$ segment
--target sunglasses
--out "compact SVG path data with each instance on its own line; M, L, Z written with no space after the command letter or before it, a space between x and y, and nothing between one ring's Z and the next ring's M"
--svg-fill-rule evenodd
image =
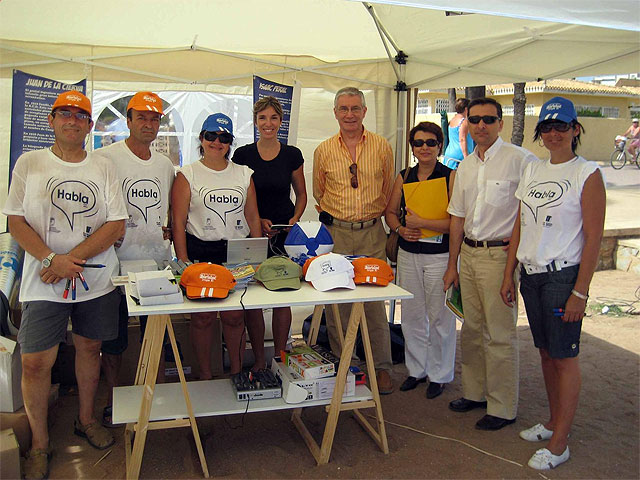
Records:
M217 138L221 144L231 144L233 140L233 135L229 133L225 132L218 132L204 131L203 138L207 141L214 142Z
M541 133L549 133L552 129L562 133L569 131L571 128L571 124L566 122L558 121L553 121L551 122L547 122L539 124L539 129Z
M492 116L488 115L483 116L473 115L475 116L470 116L468 117L468 121L472 124L479 124L481 120L486 124L492 124L499 120L500 118L496 116Z
M90 120L92 116L88 114L83 112L78 112L74 113L67 110L56 110L52 116L60 115L62 118L67 119L74 117L79 120Z
M349 171L351 175L351 180L350 178L352 188L358 188L357 168L357 164L356 163L352 163L349 167Z
M434 139L428 139L426 140L418 139L413 141L411 144L413 147L417 148L421 147L426 144L429 147L434 147L438 145L439 145L438 141Z

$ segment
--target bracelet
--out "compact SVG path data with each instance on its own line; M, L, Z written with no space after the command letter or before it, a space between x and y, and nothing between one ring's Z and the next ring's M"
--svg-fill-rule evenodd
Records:
M586 295L579 292L574 289L572 289L571 293L578 298L586 301L589 297L589 296L587 293Z
M398 225L400 226L396 227L395 232L397 234L399 234L399 229L400 229L402 225Z

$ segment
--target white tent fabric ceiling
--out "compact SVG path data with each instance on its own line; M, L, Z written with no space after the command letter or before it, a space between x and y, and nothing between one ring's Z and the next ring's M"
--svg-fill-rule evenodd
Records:
M0 76L8 78L14 68L53 78L72 80L86 77L93 81L152 82L197 85L248 86L254 73L289 84L295 78L305 87L334 88L352 83L368 89L393 88L400 79L410 87L441 88L563 77L640 71L640 11L636 0L576 0L552 1L464 1L389 0L373 4L342 0L215 0L166 0L110 1L62 0L47 2L36 0L3 0L0 4ZM399 49L409 56L404 69L389 60L385 44L393 58ZM483 12L470 15L445 15L445 9L460 12ZM387 32L390 41L383 42L378 30Z

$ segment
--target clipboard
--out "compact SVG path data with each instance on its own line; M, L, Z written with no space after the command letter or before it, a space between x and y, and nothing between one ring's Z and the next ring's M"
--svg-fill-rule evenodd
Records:
M404 184L403 189L406 207L410 209L423 218L430 219L444 219L449 218L447 211L449 201L448 199L446 178L442 177L435 179ZM443 233L421 228L422 238L427 238L441 235Z

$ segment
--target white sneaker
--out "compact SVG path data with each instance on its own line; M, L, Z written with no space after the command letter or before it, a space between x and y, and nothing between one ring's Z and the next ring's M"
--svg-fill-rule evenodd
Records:
M528 429L524 430L519 433L520 438L530 442L533 442L549 440L553 436L553 431L546 429L543 424L539 423Z
M535 454L529 459L528 466L537 470L547 470L552 469L565 462L569 459L570 455L568 445L562 455L555 455L545 448L537 450Z

